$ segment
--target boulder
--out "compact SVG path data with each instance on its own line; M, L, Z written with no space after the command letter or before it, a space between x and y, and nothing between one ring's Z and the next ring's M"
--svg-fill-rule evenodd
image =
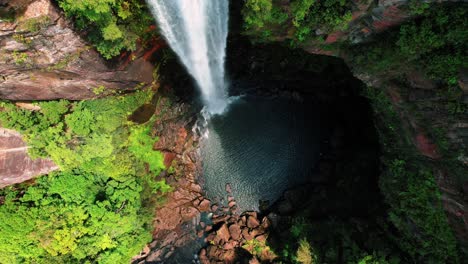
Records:
M260 224L257 218L253 216L249 216L247 219L247 227L250 228L257 228Z
M216 236L221 240L226 242L227 240L228 242L231 236L228 228L226 224L223 224L216 232Z
M231 224L229 227L229 232L233 240L239 240L241 237L241 229L238 224Z
M201 212L208 212L210 209L210 204L211 204L210 200L206 199L203 200L199 203L198 208Z

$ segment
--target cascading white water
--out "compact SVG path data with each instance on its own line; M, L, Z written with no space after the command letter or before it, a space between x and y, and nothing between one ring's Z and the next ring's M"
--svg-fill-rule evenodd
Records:
M157 20L162 33L171 47L176 53L189 72L196 81L201 90L203 99L209 113L214 114L222 113L228 104L224 68L226 42L228 31L228 19L229 5L228 0L147 0L153 13Z

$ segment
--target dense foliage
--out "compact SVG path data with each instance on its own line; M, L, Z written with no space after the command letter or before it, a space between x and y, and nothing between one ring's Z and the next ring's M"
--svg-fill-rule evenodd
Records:
M408 254L414 263L459 263L456 241L448 222L441 203L439 190L432 171L437 167L427 166L418 156L417 152L409 141L408 132L403 129L397 113L386 95L381 91L369 87L365 92L366 96L371 100L377 121L377 127L384 151L383 160L385 168L380 180L380 188L385 197L386 202L389 206L389 220L398 231L394 233L389 230L389 234L393 233L393 238L402 251Z
M443 210L439 190L435 181L435 172L441 169L450 171L455 181L457 177L466 177L466 173L456 160L458 153L449 153L445 133L432 127L425 128L435 140L444 158L436 162L429 162L420 156L411 140L411 133L405 130L400 117L386 94L369 86L364 92L372 104L383 151L383 166L379 184L386 204L388 217L379 219L378 228L372 230L338 220L325 223L315 222L307 218L307 213L303 212L304 218L297 217L290 231L292 240L284 241L283 258L292 262L302 260L308 262L315 257L321 263L335 262L339 256L350 263L458 263L460 259L456 241ZM436 106L429 101L427 107L443 113L455 121L464 116L468 108L463 99L463 93L458 85L460 68L468 68L468 36L465 31L468 25L467 4L432 4L415 0L409 2L409 11L414 18L377 36L369 42L358 44L341 43L339 48L344 52L355 72L380 76L396 76L401 73L417 70L436 81L440 87L437 93L444 105ZM343 28L349 20L351 8L348 1L290 1L290 5L281 5L285 2L271 0L257 1L249 0L243 10L245 32L255 41L272 41L290 38L299 44L327 48L327 44L313 35L327 34ZM274 9L288 17L280 22L271 19ZM262 3L263 8L254 9L252 3ZM365 240L360 230L370 230ZM411 112L413 106L405 103L404 108ZM404 94L409 91L399 91ZM400 82L406 81L401 77Z
M21 185L7 188L1 191L0 196L5 199L0 206L0 263L124 263L137 253L150 238L151 206L160 195L171 190L170 186L156 177L164 167L161 153L152 150L152 145L156 139L151 136L150 128L145 124L135 124L127 121L127 117L140 105L149 102L153 94L149 91L139 91L131 95L76 102L70 102L65 100L34 103L41 108L36 111L22 109L11 103L1 103L0 122L2 126L21 131L30 147L30 153L37 157L51 157L60 167L62 171L39 178L33 185ZM150 165L151 173L145 170L145 162Z
M426 9L422 16L401 26L399 32L395 32L367 45L349 47L350 53L355 55L353 59L359 67L370 72L377 73L385 71L391 71L402 67L406 68L415 67L419 68L433 78L443 80L450 85L453 86L457 84L457 75L460 68L464 67L468 67L468 55L467 50L468 36L465 31L468 25L467 12L467 6L438 6Z
M296 42L302 42L310 38L315 35L317 29L323 34L332 32L338 30L345 29L351 18L351 9L352 1L346 0L292 0L289 8L281 5L281 1L277 0L247 0L243 10L245 32L259 41L270 41L274 39L283 31L287 31L292 25L292 36L289 32L287 36Z
M0 263L75 263L89 261L96 261L100 263L122 263L127 261L141 249L143 245L151 239L150 233L146 230L149 218L141 211L141 200L142 182L137 179L128 179L124 181L118 181L103 175L92 174L79 171L66 171L39 178L36 184L25 189L10 188L3 191L6 195L4 204L0 206Z
M60 7L64 10L66 15L74 18L76 25L79 29L85 30L89 39L96 47L99 52L107 59L119 55L122 50L134 50L136 47L137 38L147 37L155 33L149 29L150 25L154 23L154 20L147 8L144 0L83 0L79 1L71 0L58 0Z

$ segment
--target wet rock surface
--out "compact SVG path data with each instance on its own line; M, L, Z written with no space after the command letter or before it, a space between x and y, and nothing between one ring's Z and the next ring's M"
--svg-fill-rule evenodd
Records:
M236 209L236 199L228 194L228 205L215 206L212 212L213 216L211 220L213 228L207 231L205 239L207 246L200 251L198 255L199 262L204 264L213 263L249 263L249 261L257 262L260 261L270 263L277 257L269 248L266 243L269 233L270 220L264 216L260 216L256 211L249 211L239 214ZM226 186L227 194L232 189L229 183Z
M210 211L210 201L204 198L198 179L200 168L198 157L198 136L191 131L197 117L190 105L180 103L170 104L171 100L165 97L160 97L155 113L158 117L153 127L154 134L160 138L153 148L164 153L166 170L161 173L160 177L164 177L167 183L173 187L173 192L169 193L155 211L153 241L148 245L148 249L142 252L140 256L134 258L133 263L174 263L173 259L183 253L179 249L199 239L197 235L197 230L200 226L201 214Z

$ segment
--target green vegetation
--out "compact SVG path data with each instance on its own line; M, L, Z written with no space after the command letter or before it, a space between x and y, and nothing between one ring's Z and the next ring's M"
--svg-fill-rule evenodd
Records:
M281 6L281 1L275 0L248 0L243 8L244 24L247 34L251 35L257 41L265 42L273 40L275 37L280 36L291 27L295 30L291 39L296 42L302 42L315 36L315 31L319 30L324 34L345 29L351 18L351 9L352 1L346 0L292 0L290 9Z
M50 18L47 16L40 16L38 17L34 17L20 23L18 27L19 32L20 31L25 31L33 33L35 33L39 31L50 23Z
M305 239L301 239L299 242L299 246L296 253L296 261L302 264L311 264L316 263L316 257L312 251L312 249L309 242Z
M16 51L13 51L12 55L14 62L17 66L20 66L27 65L29 58L28 54L24 52L19 52L15 50Z
M421 160L409 139L407 133L402 127L397 114L388 98L382 91L369 87L365 93L371 100L377 122L377 126L384 152L383 156L384 172L380 179L380 188L385 197L385 201L389 206L388 213L390 222L398 230L397 234L388 231L402 251L409 255L412 261L419 263L458 263L458 258L456 242L441 203L439 191L431 167Z
M39 178L36 184L25 189L9 188L3 191L6 195L5 201L0 207L0 263L91 263L90 261L101 263L125 263L143 247L151 238L150 234L146 229L151 216L141 209L141 200L142 182L137 179L128 179L124 181L120 181L101 175L85 173L80 171L66 171Z
M261 41L265 42L267 41L271 41L274 36L272 32L273 30L280 31L284 29L284 24L288 19L288 15L279 7L273 3L278 1L266 0L247 0L244 7L243 11L243 15L245 23L244 26L247 32L252 35L257 34L259 35Z
M150 234L152 206L171 188L163 179L158 179L159 172L164 168L162 155L152 149L152 145L157 139L152 136L149 124L133 124L126 118L141 105L149 102L154 94L150 91L138 91L133 94L78 102L70 102L65 100L34 103L41 108L37 112L21 109L10 103L1 102L0 122L2 126L20 131L29 145L31 155L38 157L50 157L60 166L61 171L37 179L34 184L14 186L1 190L0 195L4 200L0 206L0 263L127 263L151 238ZM145 164L149 164L150 171L145 169Z
M266 243L266 241L260 241L255 238L254 239L248 240L242 245L242 247L254 256L260 257L263 255L275 255L273 251L271 249Z
M69 0L58 0L60 7L64 10L66 15L74 18L76 25L79 29L85 30L90 41L95 45L97 49L105 58L109 59L120 54L121 50L135 50L136 46L136 42L138 38L148 38L155 34L155 30L150 30L150 26L154 21L143 0L85 0L81 1Z
M387 243L386 240L381 232L374 232L367 234L362 234L362 230L370 231L370 227L364 225L356 227L349 223L337 219L333 219L326 221L315 221L296 215L290 228L290 238L283 242L284 247L280 258L287 263L335 263L341 260L344 263L393 264L404 263L400 259L394 252L393 245ZM366 241L362 244L361 240L363 236L368 236Z
M453 6L447 6L435 6L425 11L422 16L401 26L399 32L390 33L385 39L380 39L370 44L362 46L353 46L349 47L350 54L354 54L352 60L363 70L374 73L387 72L397 69L415 67L420 69L434 79L443 80L450 86L456 86L457 82L457 77L459 69L463 67L468 67L468 59L467 46L468 36L465 31L468 25L467 14L467 9L465 5Z

